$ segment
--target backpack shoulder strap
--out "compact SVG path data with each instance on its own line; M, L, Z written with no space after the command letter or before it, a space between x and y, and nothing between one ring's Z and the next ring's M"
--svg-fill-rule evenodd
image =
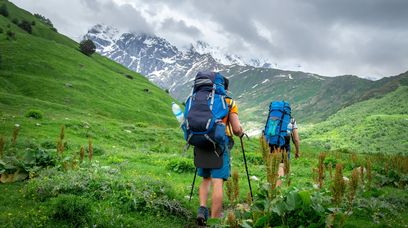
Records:
M231 97L227 96L226 99L229 99L228 106L228 115L226 124L229 130L230 135L231 133L231 137L233 136L233 132L231 126L229 116L230 112L232 109L232 108L235 104L235 102Z

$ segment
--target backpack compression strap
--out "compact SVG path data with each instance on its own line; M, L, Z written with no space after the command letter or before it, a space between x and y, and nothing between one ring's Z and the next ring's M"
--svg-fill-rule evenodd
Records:
M281 134L282 127L283 121L283 119L286 113L285 108L282 112L281 121L281 123L279 127L279 135ZM278 138L277 144L278 144L279 147L280 143L280 135Z

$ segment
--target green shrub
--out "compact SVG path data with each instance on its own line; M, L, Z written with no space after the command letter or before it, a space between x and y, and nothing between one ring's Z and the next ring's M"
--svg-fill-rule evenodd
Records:
M18 20L20 19L15 18L13 20L12 18L12 23L16 24L17 25L18 25L20 21Z
M32 27L30 22L26 20L23 20L17 25L21 28L30 34L32 33Z
M35 26L36 24L37 23L33 20L31 23L32 26Z
M127 74L125 74L125 77L131 80L133 80L135 78L131 75Z
M97 146L93 145L93 155L101 155L105 154L106 150L105 152L105 149L99 146ZM87 155L89 153L89 149L87 146L86 151Z
M0 6L0 15L4 15L2 16L7 17L9 16L9 13L6 5L5 4L2 4L1 8Z
M42 148L47 149L56 149L56 142L51 140L45 140L47 141L43 141L40 145Z
M49 26L53 28L54 27L53 24L50 19L47 18L39 14L35 13L34 16L40 20L40 21Z
M331 163L332 167L335 167L337 163L337 162L336 158L330 157L326 157L324 161L324 164L327 168L330 163Z
M178 173L182 173L193 172L195 171L195 167L193 162L192 159L180 158L176 159L174 159L167 163L166 168L171 171Z
M66 222L75 227L89 223L91 212L91 202L86 198L74 195L69 195L71 194L66 195L62 194L64 195L60 195L52 201L53 208L52 217L53 219Z
M4 32L3 28L1 26L0 29L0 34Z
M145 128L149 126L147 123L142 122L139 122L135 123L135 125L136 127Z
M89 56L90 56L95 52L96 48L96 47L92 40L88 39L86 40L84 40L80 42L80 47L79 47L81 52L86 55Z
M38 177L30 180L25 188L26 196L43 201L55 197L62 194L66 194L84 197L94 200L108 200L112 202L120 209L133 211L139 213L145 213L161 215L165 214L179 216L185 218L191 218L191 212L184 207L179 201L175 199L176 194L168 183L160 180L153 180L149 177L143 176L131 179L119 178L121 175L118 170L105 166L100 166L96 162L91 164L86 163L78 169L70 170L63 172L59 171L57 168L45 169L41 171Z
M27 111L25 115L25 117L30 118L38 119L42 119L43 115L43 114L40 110L32 109L28 111Z
M15 32L14 32L10 30L8 30L6 34L7 35L7 39L10 40L16 40L16 36Z
M269 189L263 187L258 194L251 211L249 212L254 215L248 217L254 217L253 224L249 224L253 227L273 227L277 226L282 227L325 227L326 217L330 213L324 208L328 206L328 198L319 193L313 193L309 190L292 190L283 194L279 197L272 200L272 201L267 197ZM249 214L243 214L237 217L245 217Z
M55 157L55 153L56 152L42 149L37 148L39 149L32 149L28 151L33 157L35 162L35 166L47 167L48 166L54 166L56 162Z

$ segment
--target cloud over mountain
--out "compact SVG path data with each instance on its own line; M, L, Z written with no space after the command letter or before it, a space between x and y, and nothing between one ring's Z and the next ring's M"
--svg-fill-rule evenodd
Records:
M215 1L159 0L155 1L145 0L73 0L69 1L37 0L11 0L19 5L31 11L43 14L51 19L60 31L78 40L79 36L85 33L93 25L99 23L110 24L127 31L153 34L164 37L179 48L199 40L203 40L211 44L246 57L269 58L279 68L312 72L330 76L345 74L351 74L373 78L395 75L406 70L408 66L408 28L405 23L408 19L408 2L403 0L363 0L357 1L349 0L332 2L323 0L311 1L283 1L277 0L241 1L231 1L227 0Z

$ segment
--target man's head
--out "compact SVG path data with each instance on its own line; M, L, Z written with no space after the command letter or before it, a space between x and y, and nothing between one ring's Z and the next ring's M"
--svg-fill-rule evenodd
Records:
M229 90L229 80L224 76L223 75L224 81L224 86L225 90Z

